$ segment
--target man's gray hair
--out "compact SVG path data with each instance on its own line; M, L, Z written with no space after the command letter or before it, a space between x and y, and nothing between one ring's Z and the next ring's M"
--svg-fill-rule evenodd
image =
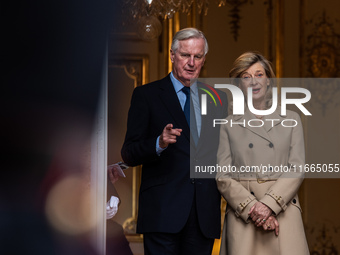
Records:
M205 56L208 52L208 44L207 40L202 31L199 30L195 28L184 28L176 33L173 39L172 43L171 48L174 53L176 52L179 46L179 41L186 40L192 38L200 38L204 39L205 44L204 47L204 54Z

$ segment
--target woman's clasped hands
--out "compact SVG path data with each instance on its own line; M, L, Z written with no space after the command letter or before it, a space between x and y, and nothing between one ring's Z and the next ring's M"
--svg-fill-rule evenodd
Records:
M272 215L272 211L269 207L264 204L260 202L256 202L251 208L248 214L254 223L256 227L261 227L265 230L271 231L275 230L275 233L277 237L279 234L279 224L276 218Z

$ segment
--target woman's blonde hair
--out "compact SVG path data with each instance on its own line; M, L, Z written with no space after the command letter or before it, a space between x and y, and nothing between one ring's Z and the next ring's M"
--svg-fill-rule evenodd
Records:
M244 53L237 58L234 62L232 68L229 73L229 77L231 78L235 78L237 79L232 79L234 84L238 86L239 86L239 83L237 78L241 78L241 75L248 69L253 65L256 63L260 63L263 67L265 71L267 78L275 78L275 74L273 70L272 65L265 57L258 52L253 51L249 51ZM273 79L270 79L270 83L269 83L265 98L266 102L266 108L270 108L272 104L272 95Z

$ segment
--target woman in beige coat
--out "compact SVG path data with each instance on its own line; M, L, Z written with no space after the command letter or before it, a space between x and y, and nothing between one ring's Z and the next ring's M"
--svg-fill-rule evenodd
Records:
M218 153L218 165L228 167L230 171L220 172L216 177L218 189L226 200L227 204L220 255L309 255L301 214L301 209L297 193L303 179L299 166L305 164L303 132L302 125L298 114L288 110L286 116L282 116L279 108L269 115L265 116L256 116L245 106L245 115L230 115L227 119L229 124L221 125L220 143ZM247 95L247 88L252 86L252 96L254 109L265 110L271 108L272 88L272 80L275 76L269 62L260 54L253 52L248 52L241 55L235 62L233 68L230 72L230 77L235 78L240 89Z

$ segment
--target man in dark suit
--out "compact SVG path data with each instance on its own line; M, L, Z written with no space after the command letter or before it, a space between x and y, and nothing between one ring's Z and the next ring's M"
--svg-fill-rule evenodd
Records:
M220 196L213 178L209 179L195 178L190 172L190 168L203 162L216 163L216 156L219 132L210 132L213 128L212 122L213 118L222 118L227 116L227 102L226 95L221 92L216 92L222 103L216 106L207 105L208 114L201 117L199 97L201 93L196 84L191 86L190 80L198 77L205 60L205 56L208 51L207 40L201 31L193 28L189 28L179 31L174 37L170 52L173 69L169 75L162 79L140 87L136 88L133 93L129 112L126 137L122 150L122 158L128 165L133 166L143 164L141 185L139 197L139 207L137 227L137 233L144 233L144 246L145 254L177 254L211 254L214 238L220 238ZM190 100L192 107L191 117L195 116L191 122L191 133L188 119ZM204 146L205 141L208 137L215 146Z

